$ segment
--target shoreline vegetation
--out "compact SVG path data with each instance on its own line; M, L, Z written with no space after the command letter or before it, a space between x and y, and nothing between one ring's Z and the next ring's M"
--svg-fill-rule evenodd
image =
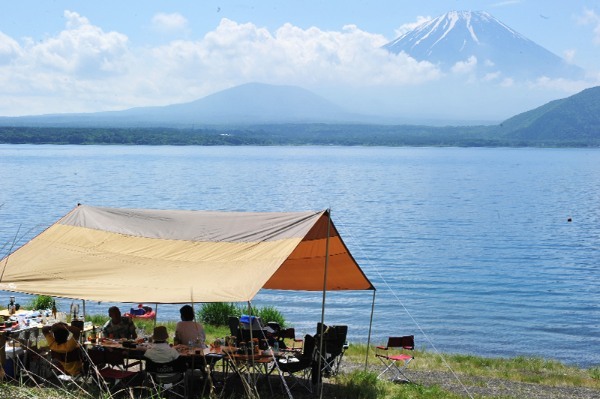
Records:
M383 366L374 355L375 342L370 348L367 358L367 345L350 343L342 361L340 372L337 376L324 379L324 397L337 398L391 399L396 398L427 399L489 398L506 399L565 399L576 398L585 399L600 398L600 365L586 369L567 365L549 359L520 357L508 358L486 358L472 355L435 353L419 348L415 349L415 358L406 373L413 383L398 383L376 378ZM13 382L2 382L0 386L0 397L51 399L65 397L64 393L54 388L20 386ZM208 343L229 334L229 327L204 324ZM149 320L135 320L136 326L150 336L154 323ZM174 336L176 321L156 322L167 327L170 337ZM85 317L96 325L101 325L108 317L101 315ZM260 397L288 397L275 389L273 393L259 391ZM293 398L308 398L314 396L294 391ZM214 397L241 398L248 397L242 392L240 396L218 395ZM366 369L365 359L369 359Z
M573 132L537 135L504 132L502 126L449 126L441 127L406 125L328 124L316 124L275 124L239 126L218 126L198 128L120 127L0 127L0 144L43 144L66 145L123 145L226 146L385 146L393 147L410 146L470 147L564 147L577 148L600 147L600 135L574 135Z

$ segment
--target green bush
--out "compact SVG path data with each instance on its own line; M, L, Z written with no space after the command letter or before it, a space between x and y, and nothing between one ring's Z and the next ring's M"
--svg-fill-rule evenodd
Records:
M245 305L232 303L203 303L198 313L198 320L206 324L216 326L228 326L228 316L234 316L239 317L243 314L247 314L248 310ZM271 306L267 306L263 307L256 307L252 308L252 314L261 318L264 323L273 321L279 323L283 328L285 325L285 320L282 314L278 310Z
M285 327L285 320L283 314L275 308L271 306L266 306L264 307L255 309L257 316L259 316L264 323L271 322L277 322L281 327Z
M228 326L228 316L235 316L239 317L242 313L242 307L237 305L234 303L203 303L198 313L198 319L203 323L215 326Z
M28 308L32 310L42 310L51 309L54 301L52 297L51 296L39 295L38 295L33 298L31 302L29 303Z

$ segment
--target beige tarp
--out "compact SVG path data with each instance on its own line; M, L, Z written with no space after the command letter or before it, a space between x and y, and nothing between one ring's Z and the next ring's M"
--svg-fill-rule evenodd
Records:
M257 213L103 208L79 205L63 218L3 260L0 266L4 269L0 289L24 293L98 301L164 303L250 301L261 288L318 291L323 290L325 258L328 253L327 290L360 290L375 289L352 257L332 223L328 226L329 212Z

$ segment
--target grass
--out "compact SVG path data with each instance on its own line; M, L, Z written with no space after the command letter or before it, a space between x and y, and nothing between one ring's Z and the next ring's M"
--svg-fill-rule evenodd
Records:
M396 398L411 399L457 399L463 397L453 393L445 391L437 386L429 387L413 384L395 384L390 382L377 379L377 374L372 372L356 371L349 374L343 375L338 378L338 387L327 393L327 397L334 395L339 398L356 399L392 399Z
M472 355L454 354L440 354L419 350L415 350L415 360L410 364L411 369L427 371L448 371L452 369L455 373L470 376L475 376L489 378L496 378L518 382L525 382L553 386L584 387L600 389L600 367L584 369L566 365L557 361L539 358L526 357L504 358L486 358ZM367 345L351 345L345 355L351 361L364 364ZM369 364L374 363L374 347L369 350Z

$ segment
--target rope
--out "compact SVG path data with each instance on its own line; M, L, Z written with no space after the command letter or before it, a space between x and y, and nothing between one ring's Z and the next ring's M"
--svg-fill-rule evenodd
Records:
M380 271L374 264L366 253L363 252L361 247L357 246L364 258L366 258L367 262L375 271L386 287L401 306L420 332L425 338L426 342L430 344L436 354L441 358L443 363L450 371L453 376L468 396L469 398L474 399L474 398L466 386L462 382L459 377L447 361L444 355L438 350L436 346L421 326L406 307L398 295L394 291ZM346 232L343 235L347 237L349 236L358 242L354 236L350 233ZM340 224L345 227L343 223Z
M276 358L273 347L271 347L263 330L260 330L262 337L262 339L266 341L269 349L271 353L271 357L273 361L273 366L278 372L279 377L285 389L288 398L293 399L293 396L289 387L286 381L285 382L285 377L282 373ZM253 309L250 301L248 301L248 305L250 320L249 318L250 330L250 337L252 338L253 325L252 321ZM269 377L271 372L269 371L266 376L267 380ZM253 356L251 359L253 360Z

